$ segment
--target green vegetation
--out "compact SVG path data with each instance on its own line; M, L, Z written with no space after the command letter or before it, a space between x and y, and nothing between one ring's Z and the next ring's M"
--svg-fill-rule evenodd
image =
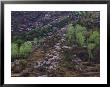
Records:
M29 41L25 42L25 43L21 45L20 50L19 56L20 55L24 57L26 57L26 55L30 53L32 49L32 45L30 41Z
M68 27L66 35L66 38L69 45L72 45L75 41L75 36L76 38L75 33L75 29L72 24L69 24Z
M77 42L79 46L83 47L82 46L84 45L85 41L85 34L87 31L85 27L81 27L83 26L77 24L75 27L71 24L70 25L69 23L67 32L66 37L69 44L70 45L72 45L76 43Z
M85 37L80 31L79 34L78 32L76 38L78 45L82 47L84 45Z
M95 53L94 50L99 47L100 43L99 39L100 41L100 35L98 31L95 31L97 30L90 32L92 31L86 31L88 30L84 27L78 24L75 26L74 27L71 23L70 25L69 23L68 28L66 35L67 42L69 43L69 46L73 46L71 45L76 44L80 47L84 47L82 46L86 45L88 50L89 58L91 60L96 57L94 57ZM67 53L69 52L65 52L65 56L67 59L70 54ZM87 34L89 33L90 33L88 37Z
M93 51L94 51L94 49L98 48L100 45L99 41L100 43L100 36L98 31L93 31L90 36L88 40L88 48L89 58L90 60L94 58L93 54L94 55L95 55Z
M95 58L93 56L93 52L92 52L95 47L95 44L91 43L89 43L88 46L89 60L91 61L91 59Z
M100 12L84 11L69 11L65 12L55 11L52 12L44 11L42 12L31 12L23 12L12 14L12 23L11 38L11 59L12 59L11 63L11 68L13 76L17 74L19 76L29 76L33 77L34 76L38 76L42 77L44 76L53 77L72 76L70 77L77 76L99 76L100 74L100 45L100 16Z
M32 48L32 45L30 41L28 41L26 42L20 45L22 46L18 47L19 46L15 43L12 43L11 46L11 52L12 58L21 58L19 57L24 58L31 52Z
M99 48L100 43L99 42L100 36L99 31L87 31L86 27L84 27L78 24L77 25L69 24L67 28L66 37L66 41L67 39L68 46L71 46L75 44L79 46L79 47L83 47L86 44L88 51L90 61L92 58L93 60L95 53L94 55L94 51L98 46ZM31 51L32 47L32 42L33 42L35 46L40 45L41 45L43 39L41 38L44 37L50 30L51 32L51 28L49 28L49 31L46 27L45 29L43 28L42 27L41 31L37 30L33 30L25 34L27 35L25 39L18 39L14 41L13 41L11 49L12 51L12 57L14 58L23 57L23 58L27 56ZM68 61L69 60L71 59L71 55L69 54L73 54L68 50L64 52L64 56L66 60L66 57ZM31 42L29 41L25 41L26 38L29 38L27 39L32 41ZM87 34L89 33L90 33L88 37ZM35 37L33 40L32 37ZM16 37L19 38L21 37ZM44 33L45 32L47 33Z
M13 58L17 57L18 53L18 48L17 44L13 43L11 43L11 54L12 58Z
M100 42L99 44L100 40L99 42L100 38L100 35L98 31L93 31L90 36L88 41L89 43L93 43L97 46L99 46Z

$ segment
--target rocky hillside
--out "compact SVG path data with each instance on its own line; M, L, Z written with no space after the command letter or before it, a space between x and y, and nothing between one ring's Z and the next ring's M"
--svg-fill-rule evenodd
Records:
M65 19L64 24L65 25L66 25L71 22L75 22L73 23L77 22L77 23L79 22L84 23L84 20L87 24L86 25L90 27L89 25L93 26L91 25L99 26L100 22L100 15L99 17L100 13L98 12L83 12L67 11L59 11L61 12L55 11L22 11L24 12L20 11L12 11L11 14L11 28L12 34L15 32L32 31L31 30L36 28L40 28L46 25L52 26L54 28L58 28L61 26L58 26L58 24L60 21ZM63 27L62 25L61 27Z
M87 12L85 11L39 11L33 12L35 11L12 11L11 14L11 30L12 38L11 43L12 41L11 48L11 59L12 57L11 64L11 76L28 77L79 77L83 77L81 76L90 77L99 77L100 75L100 12L92 11Z
M87 49L85 49L85 53L83 52L84 48L80 48L79 52L78 49L78 47L71 47L67 46L66 41L65 32L66 31L64 30L68 28L63 28L57 32L57 34L46 37L46 38L43 43L44 44L39 47L35 47L33 52L32 52L28 58L24 59L16 59L16 60L12 62L12 68L11 66L12 73L12 77L99 77L100 75L100 65L98 64L92 64L87 61L84 60L87 59L88 59ZM71 56L71 60L69 62L67 57L66 61L64 58L63 59L65 52L65 51L67 52L71 52L68 54ZM63 30L64 32L61 33L61 30ZM73 49L75 48L76 50Z

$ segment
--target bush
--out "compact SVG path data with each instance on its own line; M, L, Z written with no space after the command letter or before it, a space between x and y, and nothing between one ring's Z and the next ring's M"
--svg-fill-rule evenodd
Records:
M98 46L99 48L100 42L100 36L98 31L93 31L90 36L88 40L88 48L89 58L90 60L96 57L94 57L95 53L94 55L94 51Z
M82 27L81 25L77 24L75 27L75 31L76 29L75 34L76 34L80 32L84 35L85 34L87 30L86 27Z
M78 44L78 45L82 47L83 46L85 41L85 36L81 33L83 32L80 32L76 34L76 40Z
M11 45L11 54L12 58L15 58L18 54L18 48L17 44L13 43Z
M85 42L85 35L87 31L85 27L81 27L83 26L77 24L74 28L71 23L70 25L69 23L68 28L66 36L67 40L69 44L70 45L75 44L77 41L77 43L79 46L83 46Z
M93 53L93 49L95 48L95 44L91 43L89 43L88 46L88 51L90 63L93 58L94 58Z
M17 44L18 50L18 54L20 51L20 49L21 45L25 42L23 40L19 39L18 39L14 42Z
M31 52L32 48L32 43L29 41L26 42L22 44L21 43L20 49L18 49L18 45L14 43L11 44L11 54L12 58L17 58L21 57L24 58Z
M30 53L32 49L32 45L30 41L29 41L25 42L25 43L21 45L20 50L20 51L19 55L25 57Z
M97 46L99 46L100 42L100 35L98 31L93 31L90 36L89 39L88 43L89 41L89 43L93 43Z
M69 24L68 27L66 35L66 38L70 46L71 45L72 45L75 40L75 28L71 25L73 24Z
M86 37L85 36L87 32L87 29L86 28L81 26L82 25L77 24L75 27L76 32L75 30L76 41L78 44L78 45L82 47L85 43Z

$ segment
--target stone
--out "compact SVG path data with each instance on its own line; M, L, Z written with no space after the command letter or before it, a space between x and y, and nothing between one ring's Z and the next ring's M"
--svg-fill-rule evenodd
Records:
M49 66L48 70L49 68L50 70L53 69L53 66Z
M58 46L61 44L59 43L55 44Z
M64 46L62 48L66 49L70 49L72 48L68 46Z
M59 51L61 50L60 46L55 46L55 48L58 52Z

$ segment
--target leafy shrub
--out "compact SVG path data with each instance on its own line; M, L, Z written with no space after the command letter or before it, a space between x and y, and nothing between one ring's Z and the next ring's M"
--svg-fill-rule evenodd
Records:
M88 46L88 52L90 60L93 59L93 49L95 48L95 44L91 43L89 43Z
M11 54L12 58L16 57L18 54L18 48L17 44L13 43L11 45Z
M66 35L67 40L70 45L74 43L73 42L75 41L75 28L71 25L73 24L69 24L68 27Z
M97 47L99 45L100 41L99 42L100 38L100 35L98 31L93 31L89 38L89 42L88 40L89 43L94 43Z
M32 46L31 42L29 41L25 42L25 43L21 45L20 50L20 51L19 55L25 57L27 56L25 55L27 55L31 52Z
M87 31L85 27L81 27L83 26L77 24L74 28L71 23L70 25L69 23L67 32L66 36L68 43L71 45L76 42L77 42L79 46L83 46L85 42L85 34Z
M83 46L85 41L85 36L81 33L83 32L80 32L76 34L76 40L78 44L78 45L82 47Z
M29 41L26 42L22 44L21 43L20 49L18 49L18 45L16 43L12 43L11 46L11 55L13 58L17 58L21 57L24 58L25 57L31 52L32 48L32 43Z
M88 40L88 47L89 59L93 59L95 54L94 53L94 48L95 50L98 46L99 48L100 40L100 36L98 31L93 31L90 36Z
M82 25L77 24L75 27L75 31L76 29L75 34L76 34L80 32L84 34L85 34L86 30L87 31L86 27L80 26Z
M88 47L89 50L93 50L95 48L95 44L94 43L90 43L89 42Z

